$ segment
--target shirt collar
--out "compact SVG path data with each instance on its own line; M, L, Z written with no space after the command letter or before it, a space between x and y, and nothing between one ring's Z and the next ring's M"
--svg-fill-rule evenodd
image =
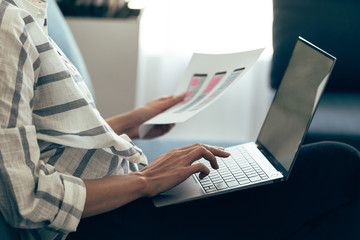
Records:
M41 27L43 27L44 30L47 34L47 4L48 4L46 0L13 0L13 1L18 7L23 9L29 12L31 15Z

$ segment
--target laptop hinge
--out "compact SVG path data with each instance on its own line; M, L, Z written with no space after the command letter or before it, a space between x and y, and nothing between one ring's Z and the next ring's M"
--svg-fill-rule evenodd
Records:
M257 142L256 143L257 147L261 152L269 161L275 168L277 170L283 174L286 180L288 178L289 172L282 166L280 162L276 160L276 159L261 143Z

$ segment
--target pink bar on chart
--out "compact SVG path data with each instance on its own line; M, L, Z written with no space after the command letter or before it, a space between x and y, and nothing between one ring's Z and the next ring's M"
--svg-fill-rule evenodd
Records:
M217 84L221 79L222 79L223 75L219 76L215 76L211 81L207 87L204 91L203 93L207 93L211 91Z
M196 86L198 84L199 80L199 78L194 78L193 80L192 78L191 86Z
M192 93L192 91L188 91L186 94L186 97L184 98L188 98Z

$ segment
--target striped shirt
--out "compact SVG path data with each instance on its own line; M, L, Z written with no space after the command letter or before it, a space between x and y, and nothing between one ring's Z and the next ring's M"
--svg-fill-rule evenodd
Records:
M48 37L46 23L46 11L47 3L41 0L0 0L0 167L0 210L9 224L21 230L21 239L65 239L68 233L76 230L82 214L86 196L86 191L83 179L91 179L120 174L138 170L136 163L146 162L146 158L127 136L115 134L96 109L91 95L80 74L54 42Z

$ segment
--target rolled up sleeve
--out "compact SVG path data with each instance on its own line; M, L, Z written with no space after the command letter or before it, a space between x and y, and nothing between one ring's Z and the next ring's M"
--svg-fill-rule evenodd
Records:
M1 178L0 183L1 195L0 208L6 220L14 227L27 229L48 228L65 233L75 231L81 216L84 205L86 194L85 186L81 179L59 173L53 166L46 164L39 159L39 152L34 126L7 129L0 129L0 166Z

